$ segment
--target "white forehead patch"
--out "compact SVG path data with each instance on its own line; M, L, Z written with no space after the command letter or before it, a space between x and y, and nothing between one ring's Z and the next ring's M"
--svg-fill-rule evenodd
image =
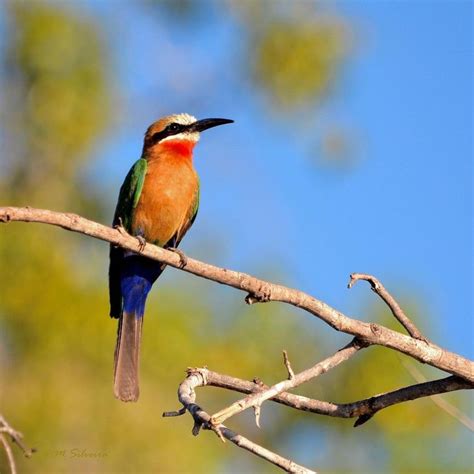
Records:
M180 113L182 114L177 114L169 116L169 120L183 125L189 125L197 121L197 119L191 115L190 115L186 113Z

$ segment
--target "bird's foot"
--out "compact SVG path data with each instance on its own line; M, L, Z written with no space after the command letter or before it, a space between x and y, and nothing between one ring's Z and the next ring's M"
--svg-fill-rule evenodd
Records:
M118 223L113 226L113 228L118 230L122 235L127 235L127 232L123 224L122 218L120 217L118 217Z
M139 247L138 248L139 253L141 253L144 249L146 245L147 242L146 242L145 238L140 235L136 236L136 239L137 237Z
M179 255L180 259L179 268L183 268L187 265L188 261L188 259L184 252L177 248L173 247L167 247L167 250L171 251Z

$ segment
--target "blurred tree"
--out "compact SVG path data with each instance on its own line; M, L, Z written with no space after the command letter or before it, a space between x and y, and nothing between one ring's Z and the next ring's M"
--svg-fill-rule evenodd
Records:
M11 2L5 6L10 21L8 38L2 72L2 81L7 91L0 118L4 128L8 130L6 137L5 167L9 172L3 175L0 184L0 201L68 209L98 215L98 204L79 179L80 164L88 157L87 153L100 131L105 128L109 99L106 87L106 67L102 42L95 26L65 9L39 2ZM77 251L71 240L45 229L30 228L27 233L18 228L0 234L3 285L0 312L7 319L2 323L11 329L5 334L12 339L10 347L20 358L43 341L37 338L36 327L31 324L33 311L37 321L59 323L51 316L48 304L54 302L54 295L62 295L56 308L58 316L64 311L58 309L68 302L68 293L80 283L73 280L80 274ZM44 251L54 237L59 252L52 254ZM10 250L15 247L24 248L18 254ZM21 271L21 281L16 277ZM45 279L49 280L49 285L44 285Z
M15 199L24 202L25 196L43 205L77 207L87 196L78 180L79 164L85 161L95 140L105 128L109 114L110 99L107 84L107 60L101 35L92 21L72 14L65 9L39 2L10 2L9 7L12 31L8 43L4 70L7 92L1 118L8 131L6 141L13 151L7 164L10 171L7 181L3 182L3 193L7 193Z
M253 72L256 83L272 96L274 105L283 109L313 108L314 104L326 97L329 93L337 76L337 69L343 58L346 47L346 32L344 26L334 21L328 21L306 18L302 21L278 20L270 23L264 28L255 31L256 43L252 66Z

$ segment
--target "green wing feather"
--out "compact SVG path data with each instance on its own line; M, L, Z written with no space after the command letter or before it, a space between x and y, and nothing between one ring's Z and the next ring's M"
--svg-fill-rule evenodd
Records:
M133 233L131 227L133 219L133 212L138 203L143 187L147 169L147 161L141 157L132 167L126 177L121 187L113 221L114 226L121 224L129 233ZM110 314L112 317L119 318L122 310L122 300L120 284L120 276L123 253L123 249L110 245L110 252L109 277L109 288Z
M195 199L192 212L191 224L193 223L197 215L199 207L200 197L200 181L198 176L197 190L196 191Z
M144 183L147 169L147 162L145 159L141 158L133 165L126 177L121 187L113 223L115 225L119 224L119 219L121 219L122 224L127 231L131 232L131 228L133 217L133 212L137 205L140 198Z

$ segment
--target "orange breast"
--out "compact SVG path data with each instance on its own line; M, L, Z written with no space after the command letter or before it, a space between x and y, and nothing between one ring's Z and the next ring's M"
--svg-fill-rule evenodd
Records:
M162 153L157 157L149 160L143 188L139 201L134 213L132 225L135 233L142 233L146 240L162 246L168 242L186 223L190 207L193 206L198 186L198 177L192 165L191 158L171 153Z

